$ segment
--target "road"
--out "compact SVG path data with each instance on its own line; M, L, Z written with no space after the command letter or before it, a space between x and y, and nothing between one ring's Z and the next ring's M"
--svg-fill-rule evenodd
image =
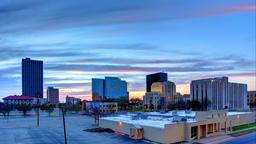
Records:
M249 134L236 137L234 139L221 143L222 144L256 144L256 132L252 133Z

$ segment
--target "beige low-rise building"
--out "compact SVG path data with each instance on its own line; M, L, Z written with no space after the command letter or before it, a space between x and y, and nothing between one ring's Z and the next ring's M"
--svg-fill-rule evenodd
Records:
M161 143L191 142L191 141L214 135L221 132L221 133L225 132L228 133L232 131L232 127L235 126L255 122L255 113L249 112L228 112L224 110L220 110L218 111L200 111L196 112L190 111L171 111L167 113L149 112L147 113L122 115L113 117L104 117L100 119L99 126L106 128L110 128L114 131L129 135L130 138L135 139L145 139L156 142Z

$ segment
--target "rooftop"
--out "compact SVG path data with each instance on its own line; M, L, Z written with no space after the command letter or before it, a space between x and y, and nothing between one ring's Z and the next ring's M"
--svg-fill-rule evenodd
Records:
M33 98L29 96L19 96L16 95L12 96L8 96L2 99L5 100L32 100Z
M194 111L170 111L166 113L155 112L137 113L132 113L124 114L117 116L109 117L105 117L101 118L101 119L127 123L135 125L146 126L161 128L164 128L166 124L174 124L180 122L188 122L186 123L196 122L195 116L196 118L196 112ZM249 112L227 112L227 114L228 116L244 114L251 113Z

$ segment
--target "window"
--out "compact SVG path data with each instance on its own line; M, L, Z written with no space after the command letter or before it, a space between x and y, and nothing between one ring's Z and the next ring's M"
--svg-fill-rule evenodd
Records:
M198 127L197 126L193 126L192 128L191 126L191 138L198 136L197 135L197 131Z

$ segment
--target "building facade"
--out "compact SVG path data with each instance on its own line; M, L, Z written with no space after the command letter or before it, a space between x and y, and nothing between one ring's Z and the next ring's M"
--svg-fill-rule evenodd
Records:
M57 88L52 87L48 87L47 90L47 99L48 103L53 104L58 104L59 102L59 89Z
M103 128L109 128L117 132L122 133L128 135L132 139L144 139L159 143L165 144L176 143L193 143L200 139L212 136L217 136L224 133L228 133L232 132L232 127L247 124L255 122L255 112L228 112L225 110L219 110L217 111L171 111L167 113L151 112L129 115L130 114L125 115L108 117L101 117L100 120L99 126Z
M92 81L92 99L95 101L100 101L104 99L105 99L104 90L105 92L104 88L105 90L104 83L104 79L97 79L93 78Z
M99 111L98 112L102 114L107 114L114 113L118 112L118 103L116 102L99 102L85 101L85 110L90 113L94 111L93 110L96 104L97 106L95 107L97 107Z
M190 91L192 100L199 101L201 104L202 110L220 110L224 109L235 110L244 110L248 109L247 102L247 86L246 84L234 83L228 82L228 77L216 77L218 78L213 78L197 80L193 80L190 85Z
M68 96L66 96L66 103L69 104L80 104L81 103L81 99L79 98L72 97Z
M197 80L193 80L190 85L190 92L192 100L197 101L199 101L201 104L201 110L216 110L227 109L229 105L228 96L228 89L229 87L228 82L228 78L226 77L220 77L216 78L213 78Z
M43 61L36 60L32 60L29 58L24 58L26 59L22 59L22 95L28 96L35 97L43 98Z
M146 96L143 96L143 104L147 109L156 110L162 109L165 105L165 98L167 97L165 97L158 92L148 92L144 95Z
M104 100L109 99L119 99L123 98L128 100L129 98L129 94L127 90L127 82L116 77L105 77L105 79L92 79L92 90L93 100L96 101Z
M244 110L249 108L247 104L247 86L246 84L234 83L229 83L229 110Z
M256 91L248 91L247 99L247 103L251 109L252 109L256 108Z
M166 81L168 82L156 82L151 85L151 92L157 92L161 95L165 97L165 104L169 104L174 102L174 97L176 94L176 86L174 82Z
M158 73L151 74L146 76L146 92L151 92L151 85L155 82L167 82L168 80L168 75L169 74L160 72Z

